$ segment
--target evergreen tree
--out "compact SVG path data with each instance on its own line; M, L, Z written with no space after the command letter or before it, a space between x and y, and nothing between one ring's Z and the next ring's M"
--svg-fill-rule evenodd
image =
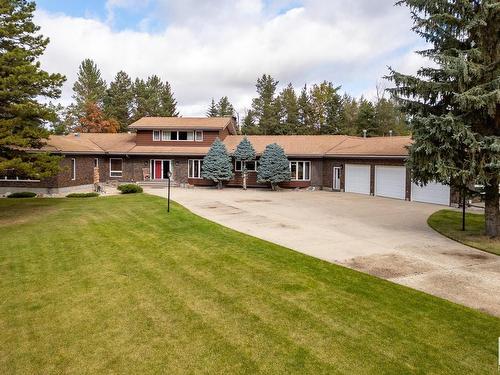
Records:
M274 134L277 123L274 101L275 97L275 93L278 82L269 75L264 74L262 77L258 78L256 86L258 97L253 99L252 104L252 108L260 133L265 134Z
M218 189L222 189L223 182L230 180L233 176L231 158L224 144L218 137L213 143L207 154L203 159L202 176L203 178L214 181L217 185Z
M27 152L26 149L40 149L44 143L43 139L48 137L49 133L44 127L45 123L55 121L56 115L53 108L38 101L39 97L54 99L59 98L65 77L59 74L50 74L40 68L39 58L44 52L50 40L37 33L41 29L33 23L33 14L35 10L35 3L22 0L7 0L0 3L0 82L0 174L11 171L18 175L34 178L44 178L56 174L59 168L58 163L60 158L41 152Z
M276 112L278 116L278 129L275 134L299 134L299 110L297 97L294 88L290 82L287 87L282 90L276 99L277 104Z
M169 82L165 81L162 88L160 97L161 109L160 116L171 117L175 117L179 116L179 112L177 110L177 103L174 97L174 95Z
M246 136L244 137L237 147L233 155L236 161L240 161L242 166L243 182L243 189L246 190L247 188L247 176L248 172L246 166L246 162L249 161L255 160L256 154L254 149L251 143Z
M119 132L126 132L131 121L131 117L133 97L132 82L128 74L123 71L119 71L116 75L114 79L111 83L104 100L104 112L108 118L113 118L118 122L120 127Z
M392 130L392 135L405 135L409 134L409 129L406 123L405 118L396 103L392 100L381 98L374 104L375 115L374 119L376 130L376 136L388 136Z
M372 136L376 135L377 130L375 120L375 109L372 102L362 97L359 102L358 113L356 124L356 135L359 136L363 135L365 130L367 136Z
M358 103L356 99L346 94L342 98L342 107L339 120L339 134L350 135L359 135L357 127L358 111Z
M500 176L500 32L500 3L496 0L458 1L416 0L405 0L398 3L410 7L414 25L413 30L425 39L431 47L418 53L434 61L434 66L421 68L415 76L402 74L391 69L389 77L396 85L391 90L409 116L413 139L410 149L408 165L411 169L414 182L425 184L433 180L464 189L471 184L477 183L485 185L485 227L487 236L500 236L499 188Z
M80 64L78 72L77 79L73 86L76 115L79 117L83 117L86 110L87 102L96 103L101 108L102 108L106 91L106 82L102 79L100 71L92 59L86 59Z
M259 129L255 122L255 116L253 110L252 111L251 109L247 111L245 116L244 116L242 125L241 130L242 134L249 135L261 134Z
M145 81L142 79L136 78L132 88L133 98L132 121L136 121L145 116L150 116L150 111L148 107L148 94Z
M267 145L259 161L257 177L258 182L263 182L270 183L272 190L276 190L279 183L291 180L290 179L290 170L289 161L282 147L275 143Z
M299 127L298 134L314 134L313 117L313 112L310 99L307 88L305 84L297 101L298 109L298 119Z
M223 96L219 101L216 106L217 110L217 115L221 117L229 116L233 116L235 111L227 96Z
M218 111L214 98L212 98L211 101L211 103L207 111L207 117L217 117L218 115Z
M320 134L333 134L337 132L337 126L341 105L341 99L338 93L340 87L334 87L331 82L323 81L322 83L313 85L310 91L310 97L313 121L315 131Z

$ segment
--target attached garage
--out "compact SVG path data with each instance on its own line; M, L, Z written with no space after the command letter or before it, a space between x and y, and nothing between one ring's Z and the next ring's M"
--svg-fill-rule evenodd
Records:
M364 194L370 194L370 165L345 164L345 191L348 192Z
M405 199L406 183L406 168L403 166L375 166L375 195L385 197L400 199Z
M450 204L450 188L449 186L434 182L431 182L424 186L420 186L416 184L412 183L411 190L411 200L414 201L420 202L437 204L448 205Z

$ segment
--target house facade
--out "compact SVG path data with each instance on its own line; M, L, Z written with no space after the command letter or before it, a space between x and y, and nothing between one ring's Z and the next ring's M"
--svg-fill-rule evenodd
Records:
M148 184L163 184L171 171L171 181L177 185L211 186L214 182L202 179L203 158L216 138L221 139L231 154L244 136L237 134L235 119L228 117L200 118L177 117L144 117L128 127L134 132L117 134L99 133L73 134L50 137L44 150L62 156L60 173L56 176L42 180L34 180L8 173L0 178L0 193L26 190L42 193L61 193L77 189L91 189L96 182L132 182ZM291 180L280 185L284 188L314 188L350 192L449 205L451 201L450 187L439 184L432 184L422 187L412 184L410 174L405 165L410 137L379 137L365 138L339 135L247 136L257 153L257 161L247 162L248 178L248 187L266 187L257 181L257 167L258 159L268 144L276 143L283 147L290 162ZM227 182L227 186L242 186L241 163L233 159L234 178Z

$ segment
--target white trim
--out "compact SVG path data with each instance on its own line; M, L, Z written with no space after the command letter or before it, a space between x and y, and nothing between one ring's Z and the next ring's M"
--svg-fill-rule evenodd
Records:
M339 166L333 166L333 170L332 175L333 173L332 189L336 190L340 190L341 188L341 169L343 169ZM338 171L338 179L337 181L336 171ZM338 186L336 186L336 181L338 184Z
M202 179L201 173L202 169L202 165L203 159L188 159L188 178L193 179ZM197 170L198 177L195 177L189 174L192 168L194 171L194 166L197 164L194 162L198 162L197 165L198 165ZM190 167L191 164L193 164L193 168Z
M123 158L110 158L109 161L109 176L112 177L122 177L123 175ZM112 170L111 167L111 161L114 160L120 160L121 162L121 170ZM113 175L113 173L119 173L119 175Z
M292 170L292 163L296 163L297 165L296 171L295 173L295 177L294 179L291 175L291 181L310 181L311 179L311 163L310 161L300 160L293 160L289 162L290 174ZM298 177L298 172L299 168L298 167L299 163L303 163L303 175L304 177L300 179ZM305 165L307 165L308 174L308 178L305 178L306 172Z
M98 169L99 165L99 158L94 158L94 167L97 167Z
M171 159L150 159L150 178L152 181L157 180L166 180L166 178L163 178L163 174L164 166L163 162L168 161L169 163L169 170L172 174L171 180L172 178L173 180L173 160ZM155 173L155 167L156 161L161 161L161 178L156 178Z
M71 179L72 181L76 180L76 160L75 158L71 158L71 174L72 172Z
M190 142L195 141L195 133L194 131L184 130L162 130L161 135L161 139L162 141L183 142ZM189 135L191 135L191 139L187 139L181 140L177 138L179 138L179 133L181 132L186 133L186 137L189 138ZM177 139L171 139L172 137L172 133L176 133L176 137Z
M194 140L197 142L202 142L204 138L203 130L196 130L194 134ZM201 134L201 136L198 140L198 134Z
M4 176L4 178L0 178L0 181L17 182L40 182L40 180L24 179L19 179L19 177L13 178L7 178L7 176Z

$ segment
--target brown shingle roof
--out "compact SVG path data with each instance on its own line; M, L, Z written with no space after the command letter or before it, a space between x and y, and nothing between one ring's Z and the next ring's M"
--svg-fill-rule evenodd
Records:
M325 156L347 156L351 157L358 156L385 156L389 157L406 156L409 154L407 148L411 143L411 137L407 136L379 137L366 138L349 136L344 141L325 152Z
M149 129L160 128L183 129L193 129L207 130L211 129L216 130L222 130L233 122L231 117L209 117L205 118L199 117L143 117L129 126L132 129Z
M120 152L125 153L135 146L135 134L123 133L85 133L77 134L73 133L71 134L62 136L60 135L54 135L50 136L45 149L49 151L65 153L93 153L116 152Z
M190 146L192 147L186 146L136 146L129 151L130 154L144 154L149 155L153 154L176 155L181 155L192 156L190 155L202 156L206 155L210 147Z
M266 146L272 143L276 143L282 147L287 155L292 156L300 156L321 157L329 150L344 141L347 137L342 135L277 135L275 136L267 135L246 136L252 144L257 154L261 154L264 150ZM238 136L230 135L225 138L224 142L230 152L233 152L244 136Z

